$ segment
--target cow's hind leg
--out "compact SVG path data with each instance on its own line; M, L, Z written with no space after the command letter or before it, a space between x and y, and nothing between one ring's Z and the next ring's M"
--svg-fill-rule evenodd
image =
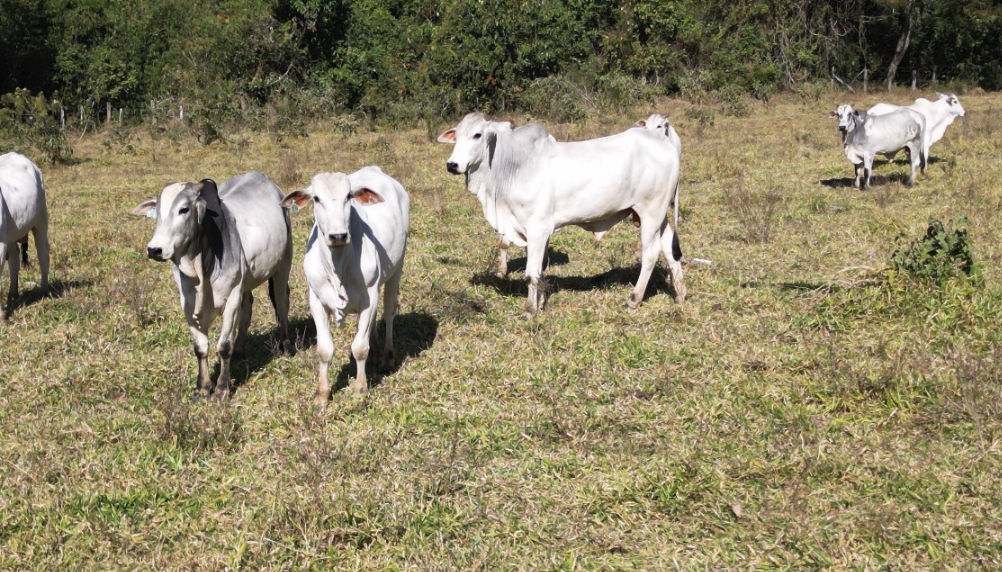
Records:
M385 334L381 360L381 367L386 371L390 371L395 367L394 344L393 337L394 321L397 311L398 304L399 286L402 275L402 269L401 269L385 283L383 294L384 298L384 306L383 317L385 328Z
M30 266L29 261L29 250L28 237L27 235L20 241L21 257L21 262L22 266L26 268Z
M244 354L247 333L251 321L253 308L253 292L248 292L243 295L241 302L241 307L239 324L235 341L233 345L233 352L234 356L239 356Z
M677 229L673 229L666 217L661 230L661 248L668 264L672 283L675 293L675 299L677 303L681 303L685 300L687 293L681 264L682 252L680 246Z
M41 285L43 292L48 292L49 286L50 245L47 237L48 227L48 217L46 211L39 218L32 230L40 272Z
M499 242L499 252L497 262L497 267L496 276L503 279L508 275L508 251L510 246L510 242L502 236Z
M334 354L334 347L330 324L330 318L329 313L311 287L309 291L309 303L311 314L314 320L317 332L317 385L315 397L316 404L326 405L330 397L329 366Z
M231 390L231 362L237 331L241 318L241 309L244 297L237 286L227 299L223 311L223 319L217 346L217 351L220 361L220 373L213 392L213 396L218 399L224 399L229 397Z
M641 268L639 277L635 287L627 303L628 309L636 309L642 301L645 293L648 282L662 250L661 239L661 229L668 222L665 214L661 221L655 221L653 217L649 215L641 217L641 233L642 247Z
M7 243L0 242L0 296L2 296L3 265L7 262L9 248ZM5 311L4 305L0 303L0 322L6 321L7 317ZM7 302L10 303L10 299L8 296Z
M12 255L8 257L10 281L8 292L8 304L12 304L19 295L19 284L20 258L16 255L17 251L16 243L10 243L6 252Z
M543 265L546 255L550 234L546 232L529 232L526 251L527 255L526 275L528 282L528 295L523 318L530 318L536 315L543 307L545 300L545 293L542 286L542 277Z
M354 395L359 396L368 391L367 379L365 370L370 348L370 334L374 329L378 303L378 285L368 290L369 304L359 313L358 329L351 346L352 355L355 359L357 371L355 380L351 385Z
M288 254L276 273L269 280L269 294L275 313L278 325L282 351L289 356L293 353L294 347L289 337L288 326L288 317L290 304L289 283L289 277L291 269L292 254L290 245Z

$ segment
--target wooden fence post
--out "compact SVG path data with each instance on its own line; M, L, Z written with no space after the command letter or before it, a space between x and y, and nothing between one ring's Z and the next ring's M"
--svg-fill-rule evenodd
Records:
M917 89L917 74L916 70L912 69L911 84L911 90L914 91Z
M868 88L868 69L864 67L863 74L863 92L866 93Z
M110 101L106 103L106 127L111 125L112 107Z

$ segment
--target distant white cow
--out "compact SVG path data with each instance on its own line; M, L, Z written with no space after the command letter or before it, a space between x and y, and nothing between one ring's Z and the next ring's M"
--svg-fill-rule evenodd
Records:
M577 225L600 236L620 221L636 212L641 222L642 261L640 275L627 305L633 309L641 303L651 274L661 253L667 258L677 301L682 302L686 295L678 238L667 216L679 176L679 153L663 135L642 129L631 129L613 136L577 142L556 142L542 125L530 124L512 130L508 122L494 122L479 113L470 113L454 128L442 133L438 141L456 145L446 165L449 173L465 175L467 188L479 198L487 221L508 241L527 248L526 276L530 280L525 316L533 316L544 304L544 294L540 287L543 262L550 237L554 231L568 225Z
M841 105L830 115L839 119L839 129L844 133L843 142L845 156L855 165L854 186L859 187L862 179L864 188L869 187L874 155L895 152L903 148L908 149L911 161L911 173L908 185L914 184L916 170L920 168L924 174L926 163L926 150L924 144L925 119L921 114L904 108L880 116L870 116L866 113L855 111L849 105Z
M142 217L154 208L158 227L147 246L148 257L158 262L171 261L175 280L180 290L181 304L193 338L198 367L197 388L202 395L224 398L230 394L230 363L232 355L241 349L251 320L253 289L267 281L270 295L279 326L282 349L291 353L292 346L288 336L289 278L293 252L288 214L279 205L284 193L263 174L251 172L231 178L218 188L213 180L205 179L198 183L175 183L167 185L156 198L142 202L131 212ZM208 330L217 314L222 314L223 321L217 346L220 363L219 377L214 387L211 381L208 366Z
M341 173L321 173L315 176L307 190L291 192L280 202L284 206L313 204L315 222L307 245L304 266L309 288L309 305L316 325L318 346L318 381L316 399L318 403L326 403L330 396L328 369L335 351L329 322L332 314L339 328L346 314L359 314L358 329L350 349L356 361L357 373L352 387L356 396L367 391L366 365L370 348L370 335L374 338L380 286L384 288L384 305L385 339L381 359L388 368L393 364L393 326L409 228L409 197L401 184L377 167L370 166L348 175Z
M17 153L0 154L0 280L2 280L3 263L8 262L10 266L10 284L7 301L9 305L18 295L18 280L21 260L17 256L17 242L25 243L29 232L34 235L41 276L41 286L44 291L48 289L49 256L48 229L48 217L44 186L41 172L30 159ZM0 321L6 321L5 309L0 304Z
M934 102L921 98L916 99L914 103L906 108L922 114L925 119L925 146L928 154L928 149L942 138L947 127L958 117L963 117L966 113L955 94L943 94L937 92L938 99ZM885 103L878 103L869 109L867 113L872 116L883 115L901 109L901 106ZM894 154L889 154L888 159L893 161Z

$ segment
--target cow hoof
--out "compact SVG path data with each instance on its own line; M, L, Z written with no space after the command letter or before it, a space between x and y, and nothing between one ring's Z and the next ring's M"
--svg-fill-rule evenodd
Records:
M329 393L325 393L317 392L314 397L314 403L319 406L326 407L328 403L330 398Z
M359 387L352 385L352 396L355 398L362 398L366 396L369 392L367 385Z
M228 401L230 397L230 392L228 389L220 391L218 389L212 394L211 399L216 402L221 403Z
M283 354L287 356L292 356L295 352L295 348L290 340L287 339L282 342L281 346Z

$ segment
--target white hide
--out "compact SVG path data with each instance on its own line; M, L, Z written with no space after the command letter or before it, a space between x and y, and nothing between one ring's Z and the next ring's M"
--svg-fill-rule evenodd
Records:
M909 109L902 108L883 115L871 116L866 113L860 113L843 104L832 115L838 115L841 123L844 110L848 107L847 124L843 143L845 156L855 165L854 186L859 187L862 181L863 189L869 186L874 156L878 154L892 154L904 148L909 150L911 166L909 185L914 185L916 170L920 169L924 172L927 157L924 142L925 121L922 115Z
M0 286L2 286L3 266L5 262L10 264L10 283L7 301L9 305L18 295L18 282L20 266L17 243L26 239L28 232L33 233L37 251L43 291L48 289L49 254L48 231L48 217L44 186L40 170L30 159L17 153L0 154ZM0 304L0 321L6 320L6 313Z

